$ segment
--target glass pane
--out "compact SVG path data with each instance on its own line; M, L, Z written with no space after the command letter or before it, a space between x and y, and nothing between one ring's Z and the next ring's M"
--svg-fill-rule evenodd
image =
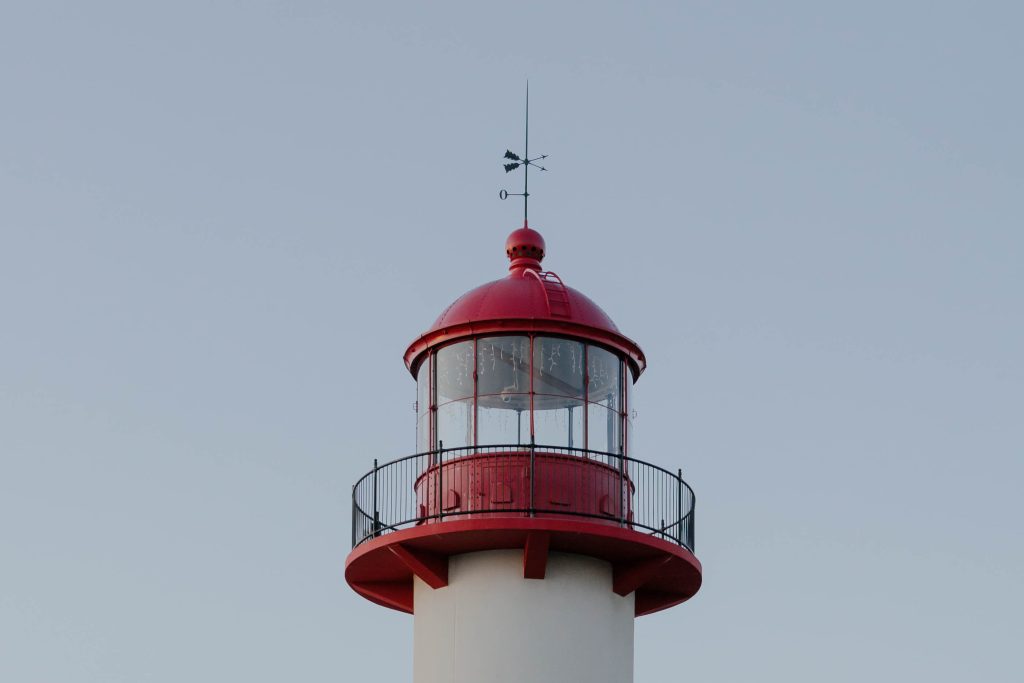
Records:
M432 450L429 440L429 413L419 417L417 421L417 442L416 453L423 453Z
M634 407L633 398L633 394L634 380L631 372L626 368L623 374L625 379L625 395L626 407L628 411L632 411Z
M478 393L498 395L529 392L529 338L518 337L500 337L482 338L478 340L477 355Z
M562 397L536 396L535 401L534 423L536 443L542 445L583 448L583 415L584 401Z
M610 410L600 405L592 403L587 406L588 414L588 422L587 426L588 436L588 449L598 451L617 454L619 452L620 434L622 421L621 414L616 410Z
M429 412L430 405L429 382L430 367L429 356L422 363L417 374L417 418Z
M437 412L437 438L442 442L445 449L455 448L473 445L473 398L463 400L453 401L440 405Z
M534 391L539 394L548 394L578 398L583 398L583 343L557 338L536 337L534 341Z
M478 445L528 444L530 440L529 411L529 394L515 394L504 396L521 400L522 409L513 409L490 406L481 398L478 408Z
M621 392L620 380L621 376L621 363L618 356L602 348L590 345L587 350L588 358L588 399L613 409L618 409Z
M635 433L633 425L633 417L635 406L633 395L633 379L632 374L627 368L624 373L625 383L625 404L626 418L624 444L625 451L627 455L632 454L630 449L635 448Z
M454 399L473 397L473 341L467 341L454 344L444 347L437 352L435 359L437 367L437 400L438 404L444 403Z

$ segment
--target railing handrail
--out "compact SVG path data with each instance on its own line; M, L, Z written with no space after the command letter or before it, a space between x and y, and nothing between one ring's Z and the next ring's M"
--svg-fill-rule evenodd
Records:
M608 519L601 514L557 507L535 507L533 497L537 484L530 473L530 507L472 509L449 511L444 509L444 491L440 485L435 487L436 514L422 514L422 506L417 504L419 480L433 469L440 474L445 466L474 455L521 456L531 455L531 468L534 455L581 455L618 462L621 473L618 496L619 524L648 531L652 535L660 535L693 551L693 523L696 499L692 487L678 474L662 467L624 454L566 446L515 443L441 448L408 455L380 464L375 460L375 467L359 478L352 487L353 513L353 548L368 539L414 524L471 514L525 514L546 513ZM416 513L404 519L382 519L378 498L378 477L385 479L401 500L384 500L388 515L396 515L396 508L417 506ZM370 477L373 483L372 499L374 511L366 511L360 503L360 496L369 497L364 490ZM648 513L657 506L661 511L650 519L634 520L633 511L643 509ZM414 460L422 461L423 466L394 475L401 465ZM410 478L405 487L393 483L403 474ZM669 501L678 511L659 518L666 513ZM652 475L666 477L668 481L653 482ZM629 464L640 467L642 472L630 472ZM444 458L451 453L464 453L464 456ZM632 506L634 496L641 505ZM667 493L672 487L677 491L674 495Z
M430 458L432 463L434 457L448 453L459 451L481 451L487 449L520 449L524 452L528 452L531 448L530 444L489 444L477 446L467 446L429 450L400 457L379 465L377 469L381 469L405 461L417 458L426 457ZM575 447L538 444L532 447L538 450L547 449L553 449L557 451L571 451L616 458L622 458L628 462L635 462L653 468L681 481L689 491L691 495L695 495L688 483L676 474L656 464L644 461L631 456L607 451L600 451ZM367 477L372 476L374 470L371 469L355 482L354 487L358 487ZM514 450L500 452L514 453Z

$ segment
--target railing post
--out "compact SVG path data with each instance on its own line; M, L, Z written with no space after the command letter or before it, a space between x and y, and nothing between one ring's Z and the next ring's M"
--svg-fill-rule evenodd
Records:
M353 483L352 488L352 509L351 540L352 547L355 547L356 541L357 528L356 517L358 508L355 495L356 487Z
M619 449L619 481L620 503L620 526L624 527L626 524L627 515L626 511L627 499L624 483L625 460L624 449L620 442Z
M678 468L677 487L678 491L677 498L677 542L681 545L683 545L682 539L683 531L683 501L683 488L682 471Z
M380 523L378 505L378 461L375 457L374 461L373 476L373 521L372 534L375 538L377 536L380 528Z
M443 445L443 440L439 441L438 460L438 475L437 479L438 501L438 516L439 522L443 517L444 501L443 478L443 454L444 450Z
M690 550L695 552L695 504L689 515L689 537L690 545L688 546Z
M529 496L529 517L535 517L535 484L536 480L535 473L535 437L531 435L530 449L529 472L530 485Z

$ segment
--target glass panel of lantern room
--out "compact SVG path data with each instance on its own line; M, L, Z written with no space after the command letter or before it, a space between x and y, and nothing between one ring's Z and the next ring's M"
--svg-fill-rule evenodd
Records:
M584 356L582 343L567 339L537 336L534 340L533 358L534 418L535 443L552 446L584 448L583 430L584 418Z
M588 418L587 423L588 449L608 453L619 454L621 442L622 361L619 356L600 347L588 346L587 350L588 400ZM609 462L613 461L617 463L617 459L609 458Z
M573 340L537 336L534 342L534 393L539 394L555 395L582 399L584 386L583 361L583 344Z
M430 424L429 417L431 413L430 408L430 356L424 359L417 372L417 396L416 405L417 433L416 452L421 453L431 450L430 439Z
M507 336L503 337L485 337L477 340L476 368L477 372L477 445L487 445L526 444L530 441L529 420L530 396L529 356L530 340L525 336Z
M494 403L495 396L480 396L478 408L477 444L481 446L528 444L530 440L529 407L529 394L524 394L504 395L503 399L508 399L508 403L503 403L499 406Z
M433 450L430 441L430 412L417 418L417 434L416 453L425 453Z
M506 337L490 337L480 338L477 342L477 351L478 395L496 395L530 392L529 375L529 338L524 336L508 336Z
M623 404L620 410L623 414L622 426L623 432L623 450L626 455L630 455L630 449L635 447L633 420L634 409L633 388L634 380L633 375L627 363L622 362L622 381L624 389L624 395Z
M616 410L610 410L602 405L593 403L587 403L588 416L587 425L589 450L618 455L620 444L620 431L622 420L621 414ZM609 457L608 462L618 462L618 457Z
M441 348L435 355L437 388L436 397L438 405L454 400L474 397L473 371L474 367L474 341L467 341L453 344Z
M446 451L455 448L464 448L473 445L474 421L473 398L452 401L439 405L437 412L437 430L439 441ZM464 456L469 452L459 452L450 455L445 454L444 459L446 462L450 458Z
M534 428L536 444L564 448L584 448L583 432L584 402L580 400L546 395L535 395L534 400Z
M473 340L449 345L438 350L434 357L437 413L436 414L436 439L445 449L469 446L473 444L473 423L474 369L475 365Z
M621 381L621 361L618 356L602 348L594 346L588 346L587 352L588 396L588 402L599 403L609 409L618 410L620 405L619 400L622 392Z

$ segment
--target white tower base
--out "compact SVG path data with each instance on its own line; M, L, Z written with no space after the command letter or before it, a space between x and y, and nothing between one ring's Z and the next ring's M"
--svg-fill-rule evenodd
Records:
M550 553L544 580L523 579L523 551L494 550L454 556L449 559L449 586L434 590L418 579L414 580L414 683L423 683L605 683L631 683L633 679L634 594L622 597L612 591L612 568L608 562L579 555Z

